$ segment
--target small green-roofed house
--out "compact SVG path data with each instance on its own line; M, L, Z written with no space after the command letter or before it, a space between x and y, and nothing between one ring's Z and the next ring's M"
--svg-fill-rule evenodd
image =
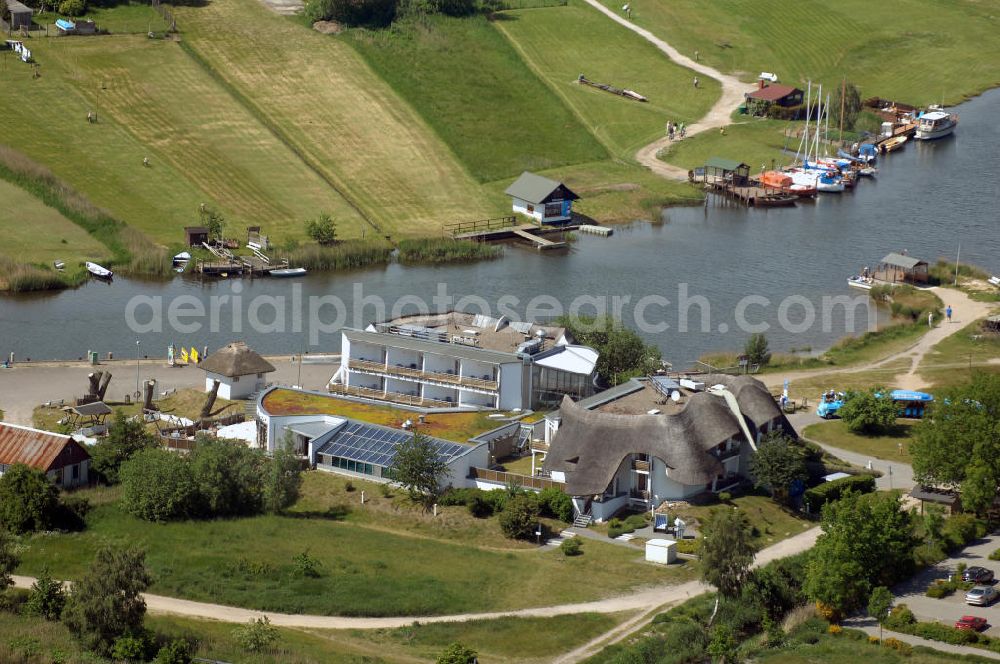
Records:
M749 177L749 165L739 161L713 156L706 163L704 169L704 176L706 181L723 181L738 186L743 186L747 184Z
M926 261L918 259L908 255L893 252L887 255L882 259L875 273L875 279L891 283L926 283L929 279L929 265Z
M505 193L511 196L513 211L531 217L543 224L563 223L572 220L572 202L580 198L563 183L526 171L506 189Z

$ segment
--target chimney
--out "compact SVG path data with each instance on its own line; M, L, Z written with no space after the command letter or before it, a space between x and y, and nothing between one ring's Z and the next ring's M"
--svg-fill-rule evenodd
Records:
M763 89L765 86L765 82L763 78L759 78L758 82L759 88L757 89Z

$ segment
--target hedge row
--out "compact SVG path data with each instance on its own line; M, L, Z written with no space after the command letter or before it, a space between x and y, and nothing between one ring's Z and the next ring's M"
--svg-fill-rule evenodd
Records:
M875 477L870 475L854 475L821 484L806 491L804 495L804 503L808 511L812 513L819 513L826 503L839 500L845 492L850 491L861 493L870 493L875 491Z

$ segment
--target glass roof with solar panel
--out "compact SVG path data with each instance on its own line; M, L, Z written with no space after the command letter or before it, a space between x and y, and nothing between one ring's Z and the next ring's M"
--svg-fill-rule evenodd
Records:
M397 446L404 441L412 437L413 433L400 431L359 422L350 421L334 431L320 443L317 454L335 456L385 467L391 466L394 460ZM469 446L433 438L429 438L440 459L448 463L469 450Z

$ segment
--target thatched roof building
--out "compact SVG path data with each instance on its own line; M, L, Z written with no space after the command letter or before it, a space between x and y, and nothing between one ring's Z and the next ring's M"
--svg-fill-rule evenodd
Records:
M275 367L243 342L239 341L229 344L212 354L198 365L202 370L228 377L235 377L268 373L275 371Z

